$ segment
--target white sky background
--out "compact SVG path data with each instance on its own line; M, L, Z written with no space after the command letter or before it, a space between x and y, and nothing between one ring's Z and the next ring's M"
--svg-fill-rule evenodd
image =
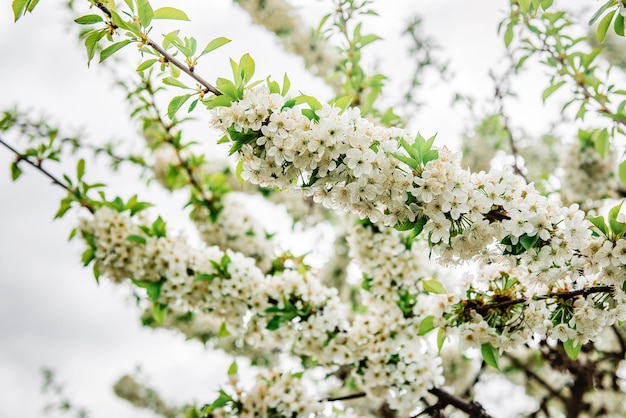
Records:
M229 357L208 352L198 342L185 342L183 337L167 331L156 332L140 327L139 313L123 288L111 286L104 277L97 286L90 271L80 266L81 243L65 240L74 224L76 213L69 214L63 221L51 221L64 192L50 185L42 175L23 164L24 176L16 183L11 183L9 175L10 153L0 147L0 417L42 417L41 367L52 367L73 401L88 408L92 418L152 416L128 406L113 395L111 385L139 364L168 401L209 401L219 381L225 380ZM127 142L138 141L135 127L129 122L123 91L113 88L110 73L94 61L88 70L84 49L76 39L77 30L62 2L42 1L33 14L13 25L9 0L0 2L0 110L15 105L49 116L51 122L72 129L81 128L91 142L120 138ZM442 55L449 58L455 76L452 87L487 102L493 90L486 72L503 59L504 47L496 32L497 22L503 17L502 2L493 0L476 2L392 0L374 5L381 17L368 20L363 29L386 38L373 48L380 71L391 76L393 89L401 89L393 75L406 77L405 44L397 38L408 17L415 12L423 16L425 30L442 46ZM195 35L201 44L222 35L235 41L206 59L197 71L209 80L229 73L227 56L238 57L249 51L257 62L257 77L271 74L279 80L287 70L294 90L329 98L328 88L305 72L299 58L283 53L274 37L251 25L248 16L226 0L196 2L176 0L168 3L187 11L193 22L183 25L183 33ZM164 215L170 224L184 227L185 216L176 211L185 201L181 194L173 199L156 186L147 189L133 169L124 169L120 175L110 175L103 160L87 162L87 181L103 181L110 185L109 193L128 197L135 193L159 205L158 212ZM441 86L429 90L423 101L430 103L411 124L427 136L438 132L439 144L449 143L458 150L460 131L468 124L465 112L450 106L450 88ZM543 118L540 98L541 84L533 87L524 108L511 105L519 124L530 118ZM294 3L306 8L303 13L313 26L327 2L300 0ZM122 74L131 72L138 63L134 47L129 45L117 67ZM206 128L206 118L200 121L191 133L200 142L212 143L218 138ZM152 32L155 38L177 26L159 26ZM70 163L62 169L52 168L55 173L75 171ZM531 133L537 127L524 125ZM11 137L16 148L22 145Z

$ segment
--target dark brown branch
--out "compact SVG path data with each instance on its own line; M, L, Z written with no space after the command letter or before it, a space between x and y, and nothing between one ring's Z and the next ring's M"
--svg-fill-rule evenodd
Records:
M493 418L484 409L480 403L473 401L467 401L443 390L438 388L434 388L429 390L430 393L436 396L439 400L438 404L440 404L444 407L450 405L468 414L470 418Z
M92 214L95 212L94 208L87 202L73 189L42 167L42 162L35 162L30 159L22 154L17 150L0 138L0 144L15 154L18 158L16 162L24 161L39 171L51 180L53 184L58 186L62 188L75 197L80 203L84 207Z
M357 392L359 393L355 393L347 395L335 397L330 397L324 398L319 400L319 402L329 402L342 401L355 399L362 398L366 396L366 392Z
M591 294L598 293L608 293L611 295L615 295L615 287L611 285L607 286L594 286L587 288L572 291L562 292L554 292L547 295L547 297L557 298L564 299L570 299L579 296L587 297Z
M612 296L615 292L615 288L611 285L609 286L594 286L587 288L577 290L560 292L555 292L544 295L536 296L535 299L545 299L550 298L569 299L581 296L585 298L591 294L600 293L608 293ZM475 311L482 315L493 309L504 309L515 305L528 303L528 299L524 298L518 298L511 300L479 306L471 306Z
M427 408L425 411L433 412L437 410L442 409L449 405L454 407L468 414L470 418L492 418L484 409L480 404L474 401L467 401L441 389L437 388L433 388L428 391L439 399L437 404ZM366 392L360 392L349 395L338 397L332 397L321 399L320 402L328 402L348 400L366 397ZM411 418L415 418L425 413L423 412Z

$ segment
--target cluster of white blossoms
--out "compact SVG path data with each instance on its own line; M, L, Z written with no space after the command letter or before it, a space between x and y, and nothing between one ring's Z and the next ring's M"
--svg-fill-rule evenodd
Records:
M332 74L340 61L341 57L338 51L303 21L297 14L296 10L287 2L283 0L236 0L235 3L248 12L253 22L261 25L278 36L286 50L302 57L307 68L315 75L325 78Z
M376 225L389 225L424 220L423 232L442 263L473 259L483 262L514 266L520 295L527 299L559 289L568 290L604 284L613 285L610 297L622 301L623 263L614 264L616 271L594 261L600 255L588 221L576 205L564 207L544 196L509 169L475 173L462 169L458 156L443 148L437 150L437 158L411 166L405 160L415 157L400 143L407 140L407 133L398 129L379 127L360 117L356 109L343 110L325 105L307 117L300 109L291 107L281 95L270 93L267 87L259 86L245 92L243 99L215 110L213 124L228 131L236 145L241 140L237 133L243 133L245 140L237 154L243 163L243 177L263 186L302 190L327 207L338 208L355 213ZM588 341L603 327L622 317L620 309L582 321L584 315L608 310L610 304L585 297L577 302L560 317L559 300L550 302L532 301L523 306L536 312L534 324L551 321L555 327L538 327L551 336L560 340ZM512 341L485 324L478 314L463 320L466 335L485 336L485 340L500 345L497 341ZM453 295L445 295L449 300L424 305L452 306L461 301ZM385 268L393 268L397 258L388 262ZM381 280L385 275L376 275L372 280ZM519 336L524 341L530 332ZM613 245L608 239L604 246Z
M323 417L323 403L318 401L308 388L312 385L302 381L307 378L301 374L289 373L274 369L264 371L257 376L254 386L248 390L240 387L237 375L230 375L230 383L233 388L232 393L226 401L227 407L212 410L210 416L217 418L226 417Z
M255 259L259 267L264 271L269 270L276 256L275 252L276 244L272 236L265 231L250 212L246 209L245 204L238 198L237 194L228 192L224 195L206 190L204 194L204 199L211 202L216 213L211 213L211 209L200 205L192 211L191 218L195 224L201 237L207 245L216 245L223 250L230 249ZM172 188L171 180L167 178L173 166L178 172L182 172L176 151L172 146L162 145L154 151L155 160L152 168L158 182L166 188ZM216 178L219 183L219 187L233 188L232 180L237 181L234 176L228 175L230 168L226 160L211 159L205 162L194 174L200 178L208 178L201 183L211 185L210 177Z
M369 310L350 321L349 306L341 302L336 289L324 287L310 272L287 269L267 276L255 266L254 260L231 251L224 252L216 247L193 247L182 237L171 238L158 227L135 224L127 214L105 207L95 212L93 217L83 219L79 229L93 251L97 270L116 283L132 278L137 285L154 284L161 290L151 297L155 303L169 308L173 314L189 311L195 314L211 313L211 327L217 324L214 318L221 318L222 324L230 335L228 339L237 338L245 345L315 358L319 364L332 368L347 365L358 365L353 374L367 393L384 400L397 409L414 410L428 390L443 383L440 362L429 345L415 334L415 323L410 327L404 327L400 310L395 326L390 326L383 314L387 309L377 309L373 299Z
M400 129L379 127L360 117L358 109L343 110L325 105L315 112L318 120L309 120L298 108L284 107L285 99L278 94L271 94L265 85L244 92L244 98L226 107L217 107L212 124L222 128L257 136L257 141L243 144L237 155L243 160L243 177L254 183L269 187L299 188L327 207L347 210L373 222L391 226L420 218L427 218L424 230L432 244L438 244L439 250L449 261L455 258L467 259L484 252L487 245L507 238L514 247L522 237L538 237L531 250L521 255L506 247L500 249L517 261L521 260L531 268L553 263L561 267L568 263L575 251L583 248L590 233L584 214L574 207L564 208L547 199L509 170L495 170L473 174L461 168L458 156L444 148L436 150L439 157L414 170L394 156L400 154L409 157L399 142L408 138L408 134ZM533 261L532 252L558 253L557 258L544 257Z
M616 166L616 154L610 152L603 158L593 146L582 147L579 141L575 141L568 145L562 163L563 174L559 177L561 184L561 198L566 204L579 203L584 210L599 209L602 205L602 199L614 196L617 186L617 182L613 174Z
M128 375L124 375L114 384L113 389L117 396L129 402L136 407L141 408L149 409L159 416L166 418L185 418L185 413L184 408L178 408L167 405L153 389L148 388L139 382L132 376Z

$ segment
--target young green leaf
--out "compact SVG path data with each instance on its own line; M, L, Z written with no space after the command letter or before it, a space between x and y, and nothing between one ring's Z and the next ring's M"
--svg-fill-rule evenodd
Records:
M237 374L238 370L237 364L234 360L233 362L230 366L227 373L229 377Z
M493 367L498 370L500 370L499 363L499 355L498 350L489 343L485 343L481 345L481 354L484 361L489 365Z
M154 16L154 12L148 0L137 0L137 9L139 20L141 24L146 29L150 24Z
M100 55L100 63L102 62L119 50L131 43L131 41L129 40L122 40L124 41L117 42L111 45L102 51Z
M185 95L173 97L168 106L168 110L167 112L169 119L173 119L176 113L180 108L191 96L191 94L185 94Z
M96 30L89 32L85 38L85 46L87 51L88 59L88 66L95 55L97 44L100 39L105 35L105 30Z
M18 20L28 12L32 12L36 5L38 4L39 0L14 0L12 4L12 8L14 15L14 21Z
M139 72L143 71L149 68L159 60L156 59L148 59L142 63L137 67L136 71Z
M448 293L442 283L434 279L430 279L432 280L427 280L423 281L423 287L426 292L438 294L446 294Z
M607 9L614 6L615 4L615 0L608 0L596 11L590 20L589 23L590 26L594 24L598 18L602 16Z
M597 29L597 38L600 43L604 42L607 33L613 19L614 15L613 13L608 13L601 21L598 26Z
M290 81L286 73L285 72L283 79L283 85L281 93L282 96L286 96L290 88Z
M231 42L231 40L224 37L218 37L209 42L200 55L201 56L202 56L230 42Z
M574 340L570 339L566 341L563 344L564 349L569 358L576 361L580 353L582 346L579 342L576 346Z
M161 19L180 20L184 20L188 21L190 20L186 14L186 13L179 9L171 7L164 7L154 10L153 19Z
M179 80L173 77L166 77L162 80L164 84L172 86L177 87L188 89L190 88L187 86Z
M90 15L86 15L75 19L74 22L83 25L95 24L96 23L103 22L103 18L99 15L91 14Z
M225 337L230 335L230 333L228 329L227 328L225 321L223 321L220 326L220 328L218 332L218 337L220 338ZM235 369L236 367L236 363L232 363L235 365ZM230 368L229 370L229 376L230 374ZM235 371L236 374L236 369Z
M426 317L420 322L420 323L418 331L418 336L422 336L427 334L435 328L434 323L434 316L430 315Z

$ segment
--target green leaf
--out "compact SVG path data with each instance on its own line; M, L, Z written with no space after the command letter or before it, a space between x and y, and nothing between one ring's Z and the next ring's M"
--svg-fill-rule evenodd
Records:
M159 60L156 59L148 59L142 63L137 67L136 71L139 72L143 71L149 68Z
M209 42L200 55L201 56L202 56L228 43L232 41L231 40L227 38L223 37L218 37Z
M131 234L133 235L129 235L126 239L128 241L141 244L146 244L146 242L147 242L145 237L139 235Z
M225 337L230 335L230 333L228 329L227 328L225 321L223 321L220 326L220 328L217 335L218 335L219 338ZM230 374L230 368L229 370L229 376Z
M239 161L237 164L235 172L237 178L241 186L243 186L244 182L244 180L241 174L242 174L243 170L243 160L239 160Z
M94 30L87 35L85 39L85 46L87 51L88 59L88 67L95 54L98 41L104 36L104 31L100 31Z
M268 322L266 326L266 329L273 331L277 330L280 326L281 322L283 322L282 317L278 315L277 315L273 317Z
M563 344L564 349L569 358L575 361L578 357L580 353L582 346L582 344L575 345L575 344L574 340L570 339L566 341Z
M609 211L608 218L610 220L617 220L619 214L621 210L621 208L624 202L622 201L617 205L610 209L612 210Z
M322 108L322 104L315 98L304 94L301 94L293 99L296 101L296 104L301 104L305 103L309 105L310 109L314 111L318 110Z
M141 24L146 29L150 24L154 16L154 12L148 0L137 0L137 9L139 20Z
M21 176L22 172L22 171L17 162L12 162L10 166L11 173L11 177L12 181L15 181Z
M615 235L620 236L624 236L626 233L626 224L615 220L609 219L609 223L611 230Z
M18 20L28 12L32 12L37 4L39 3L39 0L14 0L12 4L12 8L14 15L14 21Z
M186 14L186 13L179 9L171 7L164 7L154 10L153 19L161 19L180 20L184 20L188 21L190 20Z
M190 88L176 78L172 77L166 77L162 80L164 84L172 86L177 87L188 89Z
M608 236L608 228L603 217L601 216L597 216L599 217L588 217L587 219L595 226L606 236Z
M83 263L83 266L86 266L90 264L95 258L95 253L93 249L91 248L87 248L83 253L81 259Z
M63 217L71 207L71 200L67 198L61 200L60 206L54 217L56 219Z
M131 41L127 39L113 44L101 51L100 58L100 63L124 47L131 43Z
M423 281L423 287L426 292L438 294L446 294L448 293L442 283L434 279L430 279L432 280L427 280Z
M241 57L239 65L239 69L242 75L242 82L246 83L251 80L254 74L255 70L255 62L247 52Z
M614 23L614 29L616 34L620 36L624 36L624 16L623 16L618 12L617 11L616 16Z
M75 19L74 22L75 22L82 25L88 25L103 22L103 18L99 15L91 14L90 15L86 15Z
M604 12L609 8L615 5L615 0L609 0L601 6L594 14L590 20L589 23L590 26L593 25L598 18L603 15Z
M162 304L158 303L153 303L153 317L155 321L157 324L162 325L164 321L167 311L167 305Z
M85 160L81 158L77 164L77 180L80 182L82 179L84 175L85 169Z
M227 375L230 376L237 375L238 369L237 364L234 360L233 362L228 369Z
M203 102L209 110L218 107L229 107L233 101L233 100L237 100L229 96L225 95L220 95L222 96L216 96L212 97L208 100L203 101Z
M608 13L601 21L598 26L596 36L597 34L597 38L600 43L604 42L608 29L612 21L614 16L612 13Z
M332 101L332 105L341 109L344 110L351 104L353 100L353 96L352 95L348 95L336 99Z
M519 241L526 250L533 248L538 241L539 240L539 236L540 235L536 234L532 237L525 234L519 237Z
M121 29L131 30L131 29L125 21L119 15L116 11L112 10L111 11L111 21L112 21L114 25Z
M418 331L418 336L422 336L427 334L434 329L435 329L434 322L434 316L430 315L426 317L420 322L420 323Z
M446 337L446 333L445 328L439 328L439 330L437 334L437 343L438 351L441 352L441 350L445 341Z
M180 108L191 96L191 94L184 94L186 95L178 96L174 97L170 102L168 106L167 114L170 119L174 119L174 117L176 113Z
M513 39L514 33L514 25L513 23L509 23L506 27L504 35L504 39L505 45L507 48L511 43Z
M607 128L600 130L595 139L594 143L594 147L598 153L604 159L610 146L609 135Z
M162 218L159 216L153 223L151 226L151 230L153 231L154 235L160 238L165 237L166 235L166 225Z
M286 73L285 72L283 79L283 86L281 91L281 95L284 96L286 96L291 86L290 81Z
M545 102L547 98L566 83L566 82L567 81L563 80L555 84L552 84L545 89L542 94L542 100Z
M489 343L485 343L481 345L481 354L483 359L487 364L496 369L500 371L499 362L499 355L498 350Z
M216 277L214 274L210 274L203 273L196 275L194 279L196 281L211 281Z

